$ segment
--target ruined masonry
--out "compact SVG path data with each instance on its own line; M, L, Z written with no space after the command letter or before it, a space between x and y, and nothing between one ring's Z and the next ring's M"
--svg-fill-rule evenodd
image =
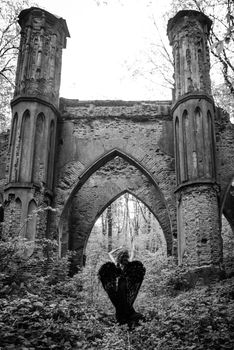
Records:
M69 33L65 20L38 8L33 7L20 12L19 23L22 30L16 77L16 86L12 106L12 123L10 133L0 134L0 190L2 234L12 236L18 233L32 242L39 238L56 238L59 243L59 254L64 255L69 249L75 252L74 265L80 266L93 225L102 212L115 200L124 193L129 192L140 200L149 208L160 224L166 239L168 255L176 255L180 264L186 260L192 270L207 269L218 272L223 269L223 261L225 237L221 233L222 216L226 218L226 224L233 229L234 225L233 197L234 157L234 129L227 115L215 107L211 92L209 51L207 42L211 25L210 19L198 11L181 11L168 22L168 36L173 50L175 74L175 87L172 101L83 101L59 98L62 51ZM57 211L40 210L52 206Z

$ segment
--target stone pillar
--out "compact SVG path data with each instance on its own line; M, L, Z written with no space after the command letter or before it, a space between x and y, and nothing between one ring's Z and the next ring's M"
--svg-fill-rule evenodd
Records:
M59 18L40 8L32 7L21 12L19 16L19 23L21 27L21 38L18 58L14 98L11 104L12 108L12 123L9 148L8 182L5 188L5 233L12 235L20 235L32 241L36 238L45 238L47 223L47 212L42 209L50 205L53 193L53 178L57 120L59 116L58 108L62 53L62 49L66 47L66 38L69 34L65 20Z
M191 268L200 267L220 267L222 260L222 253L221 224L219 202L219 187L216 182L216 154L214 124L215 107L211 93L209 52L207 42L212 21L207 16L196 11L181 11L168 22L168 36L173 49L175 76L175 96L172 109L173 113L175 148L177 186L176 190L177 200L178 240L178 257L180 263L187 262Z

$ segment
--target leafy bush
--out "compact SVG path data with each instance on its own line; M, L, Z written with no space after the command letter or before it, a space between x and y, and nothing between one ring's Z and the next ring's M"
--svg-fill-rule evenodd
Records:
M54 256L45 258L39 254L24 261L13 248L18 245L12 242L1 246L4 258L14 257L10 263L1 265L1 276L5 283L2 288L11 288L13 283L18 284L13 293L7 292L2 293L0 301L0 348L7 349L54 349L147 350L189 350L234 349L234 278L214 283L210 286L195 288L191 288L190 278L186 268L178 267L173 259L165 259L163 255L146 252L142 258L147 271L141 290L135 304L137 310L145 315L145 321L141 323L139 327L130 331L126 326L118 326L115 321L113 307L98 281L96 273L102 261L100 252L92 256L92 264L71 279L67 274L69 263L69 256L59 260ZM30 266L35 268L35 263L49 266L46 270L47 274L40 268L36 274L28 272ZM6 276L11 276L11 283L6 282ZM50 242L44 242L46 247Z
M102 305L88 303L83 292L78 290L74 294L79 279L78 275L70 279L64 294L66 282L61 282L41 290L41 294L32 294L27 292L23 298L15 297L0 300L0 344L5 350L13 344L15 349L29 348L46 349L108 349L155 350L175 349L181 350L194 349L199 350L232 349L234 345L234 279L227 280L208 287L202 287L183 292L173 298L166 296L154 297L147 295L145 302L141 310L146 315L146 321L130 332L126 326L118 326L115 322L112 307L104 310ZM57 293L60 287L63 293ZM45 280L42 284L46 284Z
M30 289L32 284L46 274L46 282L50 284L55 284L68 279L69 257L66 257L62 259L58 259L56 248L57 248L57 243L53 241L45 239L38 240L34 242L28 241L19 237L15 237L10 240L0 242L0 297L21 291L28 288ZM31 255L27 253L32 251L32 243L33 245L33 252Z
M146 268L146 274L145 279L143 285L143 289L146 288L148 294L154 297L157 296L161 296L165 295L174 296L178 294L178 292L188 290L194 286L193 281L186 266L178 266L174 258L171 257L167 259L163 255L159 254L151 254L149 253L144 256L142 260Z

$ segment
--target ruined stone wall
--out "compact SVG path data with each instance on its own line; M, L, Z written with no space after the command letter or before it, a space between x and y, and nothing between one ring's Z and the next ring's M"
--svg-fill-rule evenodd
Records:
M171 233L176 235L176 215L174 193L175 182L173 133L169 102L134 102L112 101L93 101L81 102L74 100L66 100L62 99L60 109L62 113L62 117L59 123L55 187L55 206L58 210L57 225L61 217L66 220L68 216L65 209L71 205L71 200L91 175L107 162L116 156L120 156L132 164L151 179L160 189L170 220ZM108 179L110 180L114 174L114 169L109 172ZM129 180L129 174L126 169L125 177ZM96 195L100 198L101 193L97 191Z
M88 220L88 227L83 226L85 241L88 236L97 217L109 202L125 190L135 195L147 205L160 222L166 235L176 234L175 205L174 191L175 187L172 124L169 109L169 103L160 102L121 102L117 101L109 102L81 102L70 100L62 100L61 108L62 118L59 123L59 129L57 140L55 192L54 203L58 210L57 215L53 213L48 230L50 237L56 238L61 215L69 202L68 198L72 198L70 205L74 215L67 214L67 227L71 227L71 221L76 226L83 208L84 218ZM215 130L216 138L218 182L221 186L220 206L226 197L223 207L224 213L228 215L229 223L234 223L233 206L233 186L229 187L234 175L234 127L230 122L228 117L218 108L215 115ZM2 195L5 182L9 132L0 135L0 188ZM12 200L12 207L9 202L5 208L5 212L10 211L8 217L10 221L4 223L14 230L17 229L21 208ZM182 225L187 225L190 220L202 220L203 211L197 213L193 206L193 202L189 196L183 199L186 204L188 217ZM154 187L148 177L134 164L129 163L129 159L136 160L143 169L147 170L158 185L166 204L162 206L163 200L156 202L155 195L158 190ZM45 235L47 223L45 219L38 217L37 224L38 238ZM101 158L107 156L110 152L114 152L106 164L98 162ZM118 167L114 160L117 155L124 166L118 173ZM230 248L234 243L234 234L229 232L228 244ZM212 218L215 214L211 208L205 206L204 211L209 210ZM44 203L38 196L37 201L42 207L50 203ZM201 256L204 252L204 243L200 243ZM77 213L74 209L78 203L79 209ZM184 248L183 236L180 249ZM130 159L121 157L126 154ZM207 236L207 228L203 233ZM116 149L121 153L114 153ZM101 173L106 175L102 179ZM227 238L224 243L227 247ZM232 251L229 249L229 258Z
M219 213L217 209L217 194L215 190L212 186L205 185L201 186L195 186L186 188L181 195L179 209L183 221L182 221L180 229L180 253L183 258L186 256L189 260L191 266L200 266L220 263L220 251L222 248L221 237L214 234L220 227L220 220Z

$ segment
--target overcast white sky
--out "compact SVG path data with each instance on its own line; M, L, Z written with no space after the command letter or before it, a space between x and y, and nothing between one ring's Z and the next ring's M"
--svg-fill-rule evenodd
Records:
M38 5L55 14L64 18L67 22L71 37L67 42L67 47L64 51L63 55L62 78L60 96L71 98L76 98L81 100L94 99L152 100L165 99L171 99L171 91L159 85L153 84L148 80L139 76L134 78L128 67L139 67L136 61L140 60L143 64L150 42L156 40L157 33L150 17L154 14L158 27L162 28L163 23L162 15L168 7L170 0L153 0L151 6L147 6L148 0L109 0L107 5L98 6L95 0L37 0ZM163 28L162 34L166 33Z

